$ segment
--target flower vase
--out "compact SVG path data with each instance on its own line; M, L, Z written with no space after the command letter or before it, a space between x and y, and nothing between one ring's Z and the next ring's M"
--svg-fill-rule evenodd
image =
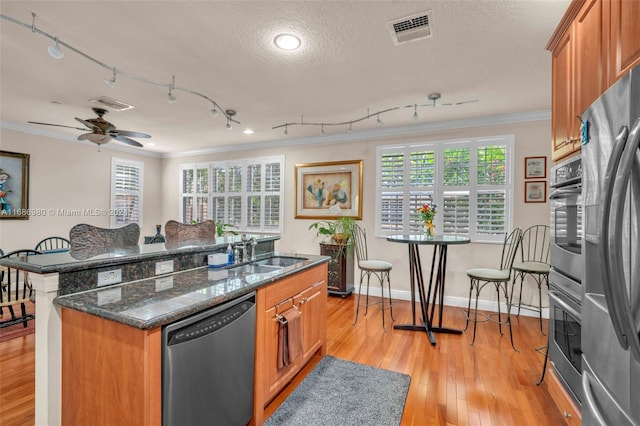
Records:
M431 220L427 220L424 226L424 230L425 234L429 237L433 237L435 234L435 226Z

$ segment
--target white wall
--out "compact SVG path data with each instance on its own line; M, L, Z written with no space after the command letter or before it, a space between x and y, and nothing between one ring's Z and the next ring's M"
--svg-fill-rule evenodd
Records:
M370 230L369 247L370 257L376 257L391 261L394 265L391 277L391 283L396 297L409 297L408 251L406 246L373 236L375 208L376 160L376 146L396 143L451 140L462 138L513 134L515 138L514 197L514 225L524 228L536 224L549 224L548 203L524 203L524 158L528 156L548 156L547 167L551 166L550 151L550 120L545 120L518 124L487 126L435 132L419 135L317 145L304 145L275 148L244 150L187 157L165 159L162 166L162 186L165 192L162 202L163 221L178 216L179 195L178 188L179 164L227 159L248 158L271 155L285 155L285 181L284 226L281 239L276 245L277 250L302 253L319 253L318 243L323 240L307 229L313 220L294 219L295 210L294 183L294 164L363 159L364 168L363 185L363 225ZM465 272L468 268L485 265L498 266L502 246L492 244L472 244L464 246L450 246L447 269L447 297L466 299L468 295L469 282ZM426 246L421 248L424 268L429 267L433 248ZM482 297L494 301L494 291L487 290Z
M30 154L29 193L29 209L43 209L47 212L46 216L31 216L28 220L0 219L0 247L6 253L15 249L33 248L42 239L49 236L63 236L68 238L70 228L80 222L106 228L110 227L109 216L65 216L57 210L110 209L110 178L112 157L128 159L144 162L144 195L142 236L155 234L155 224L165 224L161 220L162 195L161 158L136 155L109 149L109 144L103 146L100 153L97 146L49 138L0 128L0 150Z

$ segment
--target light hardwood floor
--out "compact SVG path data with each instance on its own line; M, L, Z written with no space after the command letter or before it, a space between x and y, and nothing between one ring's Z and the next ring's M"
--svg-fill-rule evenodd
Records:
M357 324L353 326L356 297L344 298L329 297L327 310L328 320L328 354L340 358L409 374L411 381L401 425L545 425L580 424L574 408L553 377L549 375L539 387L534 384L540 378L543 356L533 348L546 344L546 337L540 333L537 318L523 317L514 319L514 339L519 352L512 350L507 333L501 337L495 324L486 323L478 325L478 336L474 346L470 346L471 333L459 335L436 334L437 346L431 346L425 333L395 330L387 322L387 331L383 333L379 308L371 307L366 317L360 316ZM0 425L32 425L34 421L34 334L0 343ZM446 307L444 311L444 326L464 329L464 317L460 308ZM394 304L394 316L397 323L409 323L411 315L410 302L399 301ZM300 378L275 401L271 410L290 393ZM311 371L312 365L304 371Z

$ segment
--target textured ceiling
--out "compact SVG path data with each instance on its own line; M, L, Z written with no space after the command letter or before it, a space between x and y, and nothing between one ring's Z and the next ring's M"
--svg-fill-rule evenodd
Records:
M119 74L113 90L103 83L112 73L68 49L59 61L46 53L51 40L4 19L0 21L0 120L3 126L75 139L82 131L27 124L31 120L79 127L74 117L93 118L90 100L104 95L135 106L132 110L109 113L105 118L121 129L150 133L156 146L141 148L146 151L170 153L249 147L320 136L320 126L288 126L288 137L273 126L300 121L324 123L351 121L387 108L428 103L427 94L440 91L442 103L479 100L455 107L418 107L419 120L412 120L413 108L404 108L381 115L384 129L514 113L541 111L550 109L550 53L543 49L570 2L566 0L378 1L0 1L0 13L31 25L32 11L37 14L36 27L115 69L166 85L175 74L175 86L204 94L226 109L236 109L239 124L226 131L224 116L211 117L211 101L175 89L176 103L167 103L168 88L146 83ZM386 22L432 9L432 37L400 45L394 45ZM277 50L272 39L279 32L291 32L302 38L302 47L293 53ZM353 124L353 135L376 132L376 117ZM326 138L345 133L348 126L325 126ZM251 136L241 133L246 127L256 131Z

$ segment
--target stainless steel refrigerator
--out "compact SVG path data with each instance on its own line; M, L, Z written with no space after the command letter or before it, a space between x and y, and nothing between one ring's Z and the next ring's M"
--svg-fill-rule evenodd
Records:
M640 217L640 67L636 67L611 87L582 114L583 130L583 143L582 152L585 235L584 241L585 269L582 308L583 392L582 417L583 425L640 425L640 257L639 239Z

